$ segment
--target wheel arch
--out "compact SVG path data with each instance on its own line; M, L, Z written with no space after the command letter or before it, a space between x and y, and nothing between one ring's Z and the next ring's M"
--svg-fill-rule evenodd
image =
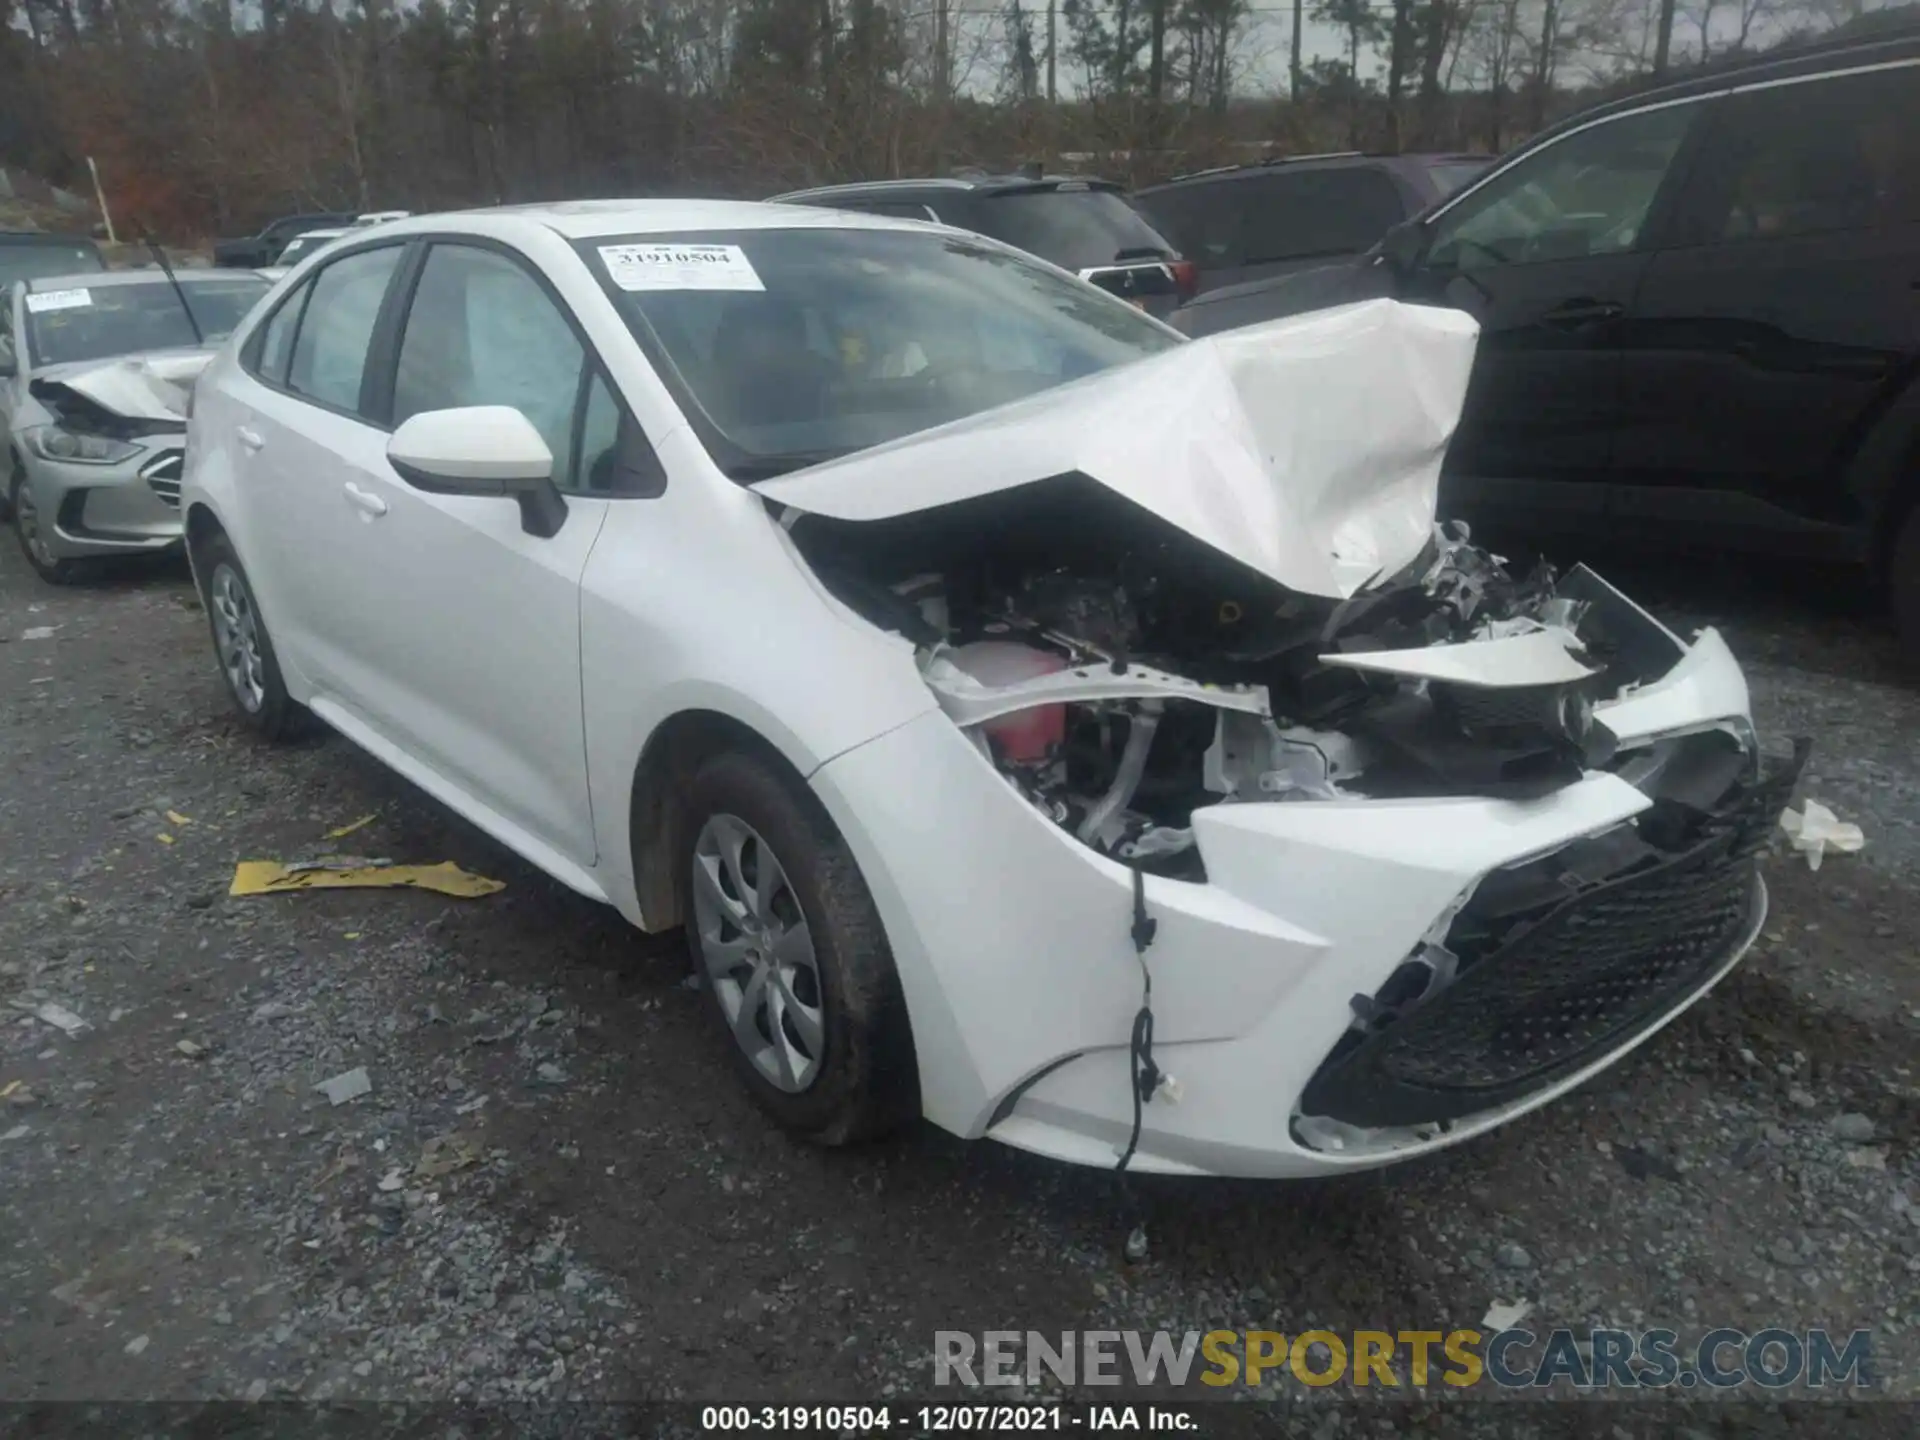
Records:
M827 818L802 769L783 748L745 720L717 709L697 707L678 710L661 721L647 738L634 769L628 803L628 849L637 906L647 932L662 931L682 923L677 857L689 839L685 784L712 756L732 751L748 753L764 761L790 782L802 802Z

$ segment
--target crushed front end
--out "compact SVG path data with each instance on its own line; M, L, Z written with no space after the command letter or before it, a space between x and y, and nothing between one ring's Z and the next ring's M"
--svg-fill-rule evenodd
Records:
M1187 492L1060 472L921 508L878 512L822 473L778 515L810 572L843 604L910 643L939 711L827 764L815 779L875 887L913 1013L930 1117L965 1135L984 1134L1060 1158L1145 1171L1292 1176L1383 1164L1473 1136L1547 1101L1612 1063L1701 996L1741 958L1766 912L1756 854L1800 773L1806 748L1770 755L1756 741L1740 669L1715 631L1681 640L1586 567L1515 566L1475 544L1462 526L1434 525L1430 501L1381 483L1367 534L1396 537L1425 504L1423 538L1351 585L1297 558L1204 541ZM1308 507L1330 544L1359 532L1326 489ZM1414 427L1407 454L1438 464L1425 432ZM927 443L926 468L967 437Z

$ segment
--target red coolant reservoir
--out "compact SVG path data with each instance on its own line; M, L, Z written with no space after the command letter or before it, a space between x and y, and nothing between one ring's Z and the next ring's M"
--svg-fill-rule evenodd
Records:
M955 666L980 683L993 686L1006 685L1067 669L1068 661L1056 653L1009 641L982 641L951 649L945 655ZM1047 704L1001 717L980 726L1002 758L1013 763L1037 763L1064 740L1067 708L1061 704Z

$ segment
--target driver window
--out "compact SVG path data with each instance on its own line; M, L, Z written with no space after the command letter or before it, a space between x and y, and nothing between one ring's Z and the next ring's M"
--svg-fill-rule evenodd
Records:
M1622 253L1636 247L1653 203L1687 133L1703 107L1697 103L1683 103L1621 117L1581 131L1524 160L1447 211L1436 224L1426 264L1433 269L1466 270Z
M394 426L423 411L484 405L517 407L541 434L554 458L553 479L564 488L571 484L575 411L586 354L580 340L545 290L518 264L500 253L475 247L439 243L430 250L408 316L397 362L393 412Z

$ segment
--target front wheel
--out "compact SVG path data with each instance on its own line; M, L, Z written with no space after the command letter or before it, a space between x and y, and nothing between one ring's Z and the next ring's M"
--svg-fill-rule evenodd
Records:
M230 697L246 724L266 739L275 742L295 738L304 731L309 714L287 692L271 639L259 613L250 582L226 535L216 533L203 542L196 557L196 572L203 577L203 599L220 669Z
M79 568L75 561L54 557L47 538L48 519L43 516L20 463L16 457L11 466L12 472L8 489L8 500L17 539L25 558L38 575L49 584L68 585L78 578Z
M728 752L704 764L690 786L686 852L682 860L683 911L692 958L709 1008L755 1101L783 1126L819 1143L839 1145L882 1135L918 1113L917 1074L906 1007L880 917L846 844L812 797L758 756Z

